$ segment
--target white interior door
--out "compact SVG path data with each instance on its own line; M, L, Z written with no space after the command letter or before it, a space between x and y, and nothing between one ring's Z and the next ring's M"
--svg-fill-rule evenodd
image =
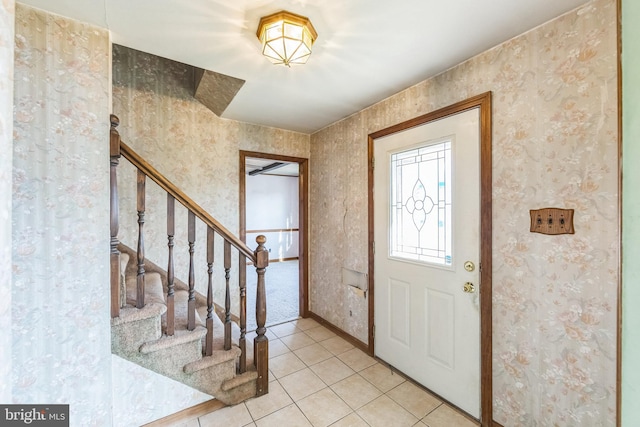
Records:
M374 143L374 206L375 354L382 359L476 418L480 416L480 318L479 314L480 198L480 144L479 107L377 139Z

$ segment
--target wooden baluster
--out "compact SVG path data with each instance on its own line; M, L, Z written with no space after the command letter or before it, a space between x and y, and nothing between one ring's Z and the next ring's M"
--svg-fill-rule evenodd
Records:
M231 350L231 306L230 287L229 282L230 278L231 258L231 245L229 241L225 240L224 245L224 264L226 285L225 302L225 323L224 350Z
M189 291L188 302L188 330L193 331L195 328L195 311L196 307L195 300L195 282L194 259L194 250L196 230L195 229L195 214L191 211L188 212L188 230L189 252L190 258L188 280Z
M239 366L239 373L243 373L246 372L246 267L247 269L246 261L246 257L240 253L239 258L239 278L240 300L240 332L239 347L241 351Z
M256 396L260 396L268 393L268 382L269 378L268 373L268 339L266 335L266 305L265 274L269 261L268 251L264 246L267 238L263 235L259 235L256 239L258 246L254 252L256 261L257 283L256 309L257 335L254 341L254 362L258 376L256 387Z
M174 293L174 256L173 252L174 246L175 222L175 199L171 194L167 194L167 224L168 246L167 286L167 316L166 314L167 323L166 332L168 336L173 336L175 332L175 316Z
M119 163L120 153L120 137L116 128L119 124L119 118L112 114L110 117L111 126L110 131L110 234L111 238L110 243L110 272L111 294L111 317L119 317L121 304L121 283L120 260L120 253L118 249L119 213L119 209L117 183L117 168Z
M144 307L145 278L144 257L144 234L145 198L145 188L146 176L142 171L138 170L137 175L137 200L138 222L139 227L138 234L137 259L137 270L136 293L137 291L136 307L140 309Z
M205 349L205 356L211 356L213 352L213 282L212 278L214 258L214 231L211 227L207 227L207 266L208 278L207 301L207 312L206 325L207 331Z

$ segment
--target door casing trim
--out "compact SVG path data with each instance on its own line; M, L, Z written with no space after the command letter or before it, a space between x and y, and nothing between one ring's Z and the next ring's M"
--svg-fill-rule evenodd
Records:
M374 212L373 208L374 194L373 182L374 174L374 144L376 139L402 131L478 107L480 114L480 275L481 286L480 307L480 380L481 385L480 396L480 422L482 427L493 425L492 376L492 112L492 95L490 91L370 134L368 138L368 212L369 297L368 306L369 317L368 332L368 353L374 357L374 342L375 338L374 317L375 280L374 275Z
M309 159L281 155L240 150L239 165L239 236L242 241L246 242L246 168L245 166L246 158L258 158L295 163L299 164L299 174L298 178L299 188L299 224L298 228L299 242L298 253L299 267L299 313L301 317L305 318L309 316L309 289L308 270L309 266L308 245L308 241L309 219L308 215L309 181Z

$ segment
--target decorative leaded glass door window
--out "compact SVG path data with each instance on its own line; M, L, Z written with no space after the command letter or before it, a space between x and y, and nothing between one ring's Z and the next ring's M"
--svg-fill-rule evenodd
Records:
M403 151L391 155L390 210L390 257L444 266L452 266L452 213L451 140L446 140Z

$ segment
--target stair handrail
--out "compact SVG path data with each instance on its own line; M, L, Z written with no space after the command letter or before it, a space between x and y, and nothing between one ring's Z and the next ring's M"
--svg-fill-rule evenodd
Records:
M254 363L257 372L256 397L268 393L268 339L266 335L266 309L265 270L269 263L265 237L261 235L256 238L257 247L254 251L225 227L126 144L122 140L116 128L119 124L118 116L110 114L110 168L111 190L110 201L111 255L110 259L111 273L111 318L118 317L120 310L120 253L118 249L119 209L117 185L117 168L120 156L124 156L138 170L137 177L138 193L137 202L139 230L137 256L138 260L137 289L137 308L144 308L144 243L143 232L145 209L145 178L149 177L168 194L168 214L174 210L173 206L176 200L186 208L189 214L189 244L190 248L188 330L195 329L195 293L193 275L193 245L195 241L195 216L207 226L207 259L209 280L207 297L206 354L211 356L211 346L213 337L212 310L212 286L211 277L213 258L213 231L223 238L225 245L224 263L226 284L224 350L231 350L230 291L229 287L230 247L235 247L239 252L240 278L244 277L245 256L256 268L257 277L256 322L257 326L254 341ZM169 262L168 272L167 331L169 335L173 335L173 321L169 322L169 313L173 313L173 220L169 221L168 216ZM240 291L241 296L240 331L239 347L241 351L239 373L246 373L246 283L241 280Z
M200 220L213 229L233 246L241 252L253 262L255 262L255 256L253 250L249 248L246 244L221 224L199 205L189 197L177 188L178 187L158 171L131 148L121 140L121 152L124 157L147 176L150 178L164 190L171 195L186 208L194 213Z

